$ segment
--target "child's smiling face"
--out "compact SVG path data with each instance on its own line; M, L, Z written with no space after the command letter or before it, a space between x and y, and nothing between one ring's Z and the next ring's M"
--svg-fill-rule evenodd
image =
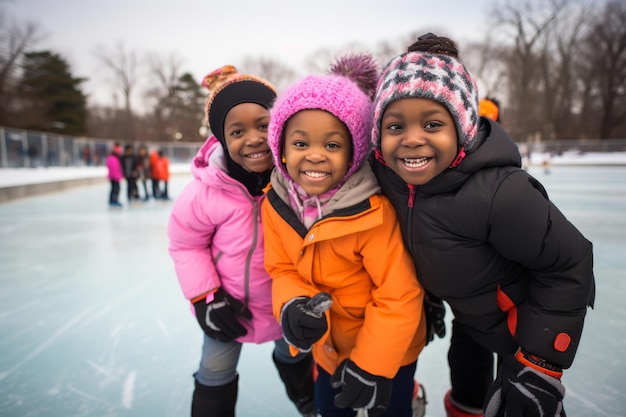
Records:
M336 187L348 172L352 151L352 140L349 130L338 118L323 110L312 109L298 112L285 123L283 156L286 160L286 168L290 177L310 195L320 195Z
M233 107L228 111L224 123L224 135L227 149L232 160L250 172L262 173L272 168L273 164L272 156L267 142L268 132L268 127L270 116L268 109L256 103L243 103Z
M404 98L393 102L385 109L381 122L381 151L387 165L401 177L407 184L421 185L426 183L445 170L451 165L457 154L459 148L456 128L452 117L446 108L438 102L423 98Z

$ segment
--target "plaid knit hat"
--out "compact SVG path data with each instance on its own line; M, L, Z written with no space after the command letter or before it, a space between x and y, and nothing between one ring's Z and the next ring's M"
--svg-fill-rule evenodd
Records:
M311 75L292 85L278 98L272 108L269 126L268 141L276 166L285 177L289 178L285 165L282 160L284 141L284 127L289 118L301 110L318 109L327 111L343 122L351 134L353 147L352 164L344 177L347 178L359 169L371 149L370 137L373 120L373 110L372 97L375 90L378 73L378 67L370 54L353 54L340 57L331 67L328 75Z
M392 59L383 70L378 86L374 102L374 117L375 123L372 133L372 139L376 147L380 145L380 135L382 116L388 105L397 100L404 98L425 98L435 100L447 108L453 119L456 127L459 145L466 151L470 150L476 141L479 121L478 110L478 94L475 80L463 64L450 56L420 52L408 52Z
M270 83L263 79L252 75L239 73L233 65L226 65L206 75L201 84L209 90L205 108L205 112L211 131L223 145L225 145L224 130L224 121L229 110L239 104L246 103L256 103L268 109L276 96L275 88Z

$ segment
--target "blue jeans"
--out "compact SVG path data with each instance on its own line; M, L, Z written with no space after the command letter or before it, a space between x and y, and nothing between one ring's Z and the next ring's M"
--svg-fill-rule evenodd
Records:
M414 378L417 362L411 364L401 367L396 375L393 379L393 383L391 397L387 408L385 412L381 417L412 417L412 400L414 384ZM341 389L333 389L330 383L330 375L320 367L318 366L318 375L315 384L315 400L319 413L324 417L351 417L356 416L356 411L350 408L343 409L337 408L334 404L334 396L339 393Z
M194 375L197 381L201 384L207 386L220 386L225 385L233 381L237 375L237 366L241 351L242 344L236 341L228 342L221 342L204 335L204 339L202 351L202 356L198 370ZM279 362L288 363L297 363L305 357L302 353L293 358L289 352L288 344L282 338L275 341L274 355Z

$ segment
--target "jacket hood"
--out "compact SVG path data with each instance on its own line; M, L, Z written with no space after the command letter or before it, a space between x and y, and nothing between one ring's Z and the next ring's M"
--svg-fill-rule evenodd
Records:
M208 183L212 177L220 172L226 177L228 178L226 161L223 147L215 136L210 136L198 150L191 163L191 172L195 178L205 183Z
M501 125L486 117L481 117L479 127L478 137L475 149L468 152L467 158L471 156L469 160L461 162L457 169L462 172L473 173L481 169L504 166L512 166L521 167L521 156L518 147Z
M346 208L351 207L367 199L371 196L380 192L381 189L378 183L370 165L366 162L351 176L347 180L333 196L323 210L324 216L334 211ZM290 198L288 193L289 181L278 169L273 169L271 176L271 181L272 187L280 198L288 205L290 205Z

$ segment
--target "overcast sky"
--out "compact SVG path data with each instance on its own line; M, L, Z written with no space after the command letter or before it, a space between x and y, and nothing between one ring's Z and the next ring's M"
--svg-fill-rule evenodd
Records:
M121 42L126 49L141 53L153 51L165 56L175 54L181 59L183 71L190 71L199 82L206 73L225 64L240 65L247 56L273 58L299 70L306 56L322 48L338 48L355 43L374 47L378 42L399 40L418 30L435 28L459 42L471 39L482 39L488 19L488 8L494 4L494 0L311 0L305 1L289 0L203 0L9 0L3 4L9 16L21 22L30 21L37 23L45 36L37 46L36 50L51 50L58 53L68 61L75 76L89 78L83 89L98 101L107 101L101 94L99 84L108 82L106 71L99 67L93 52L99 48L112 49Z

